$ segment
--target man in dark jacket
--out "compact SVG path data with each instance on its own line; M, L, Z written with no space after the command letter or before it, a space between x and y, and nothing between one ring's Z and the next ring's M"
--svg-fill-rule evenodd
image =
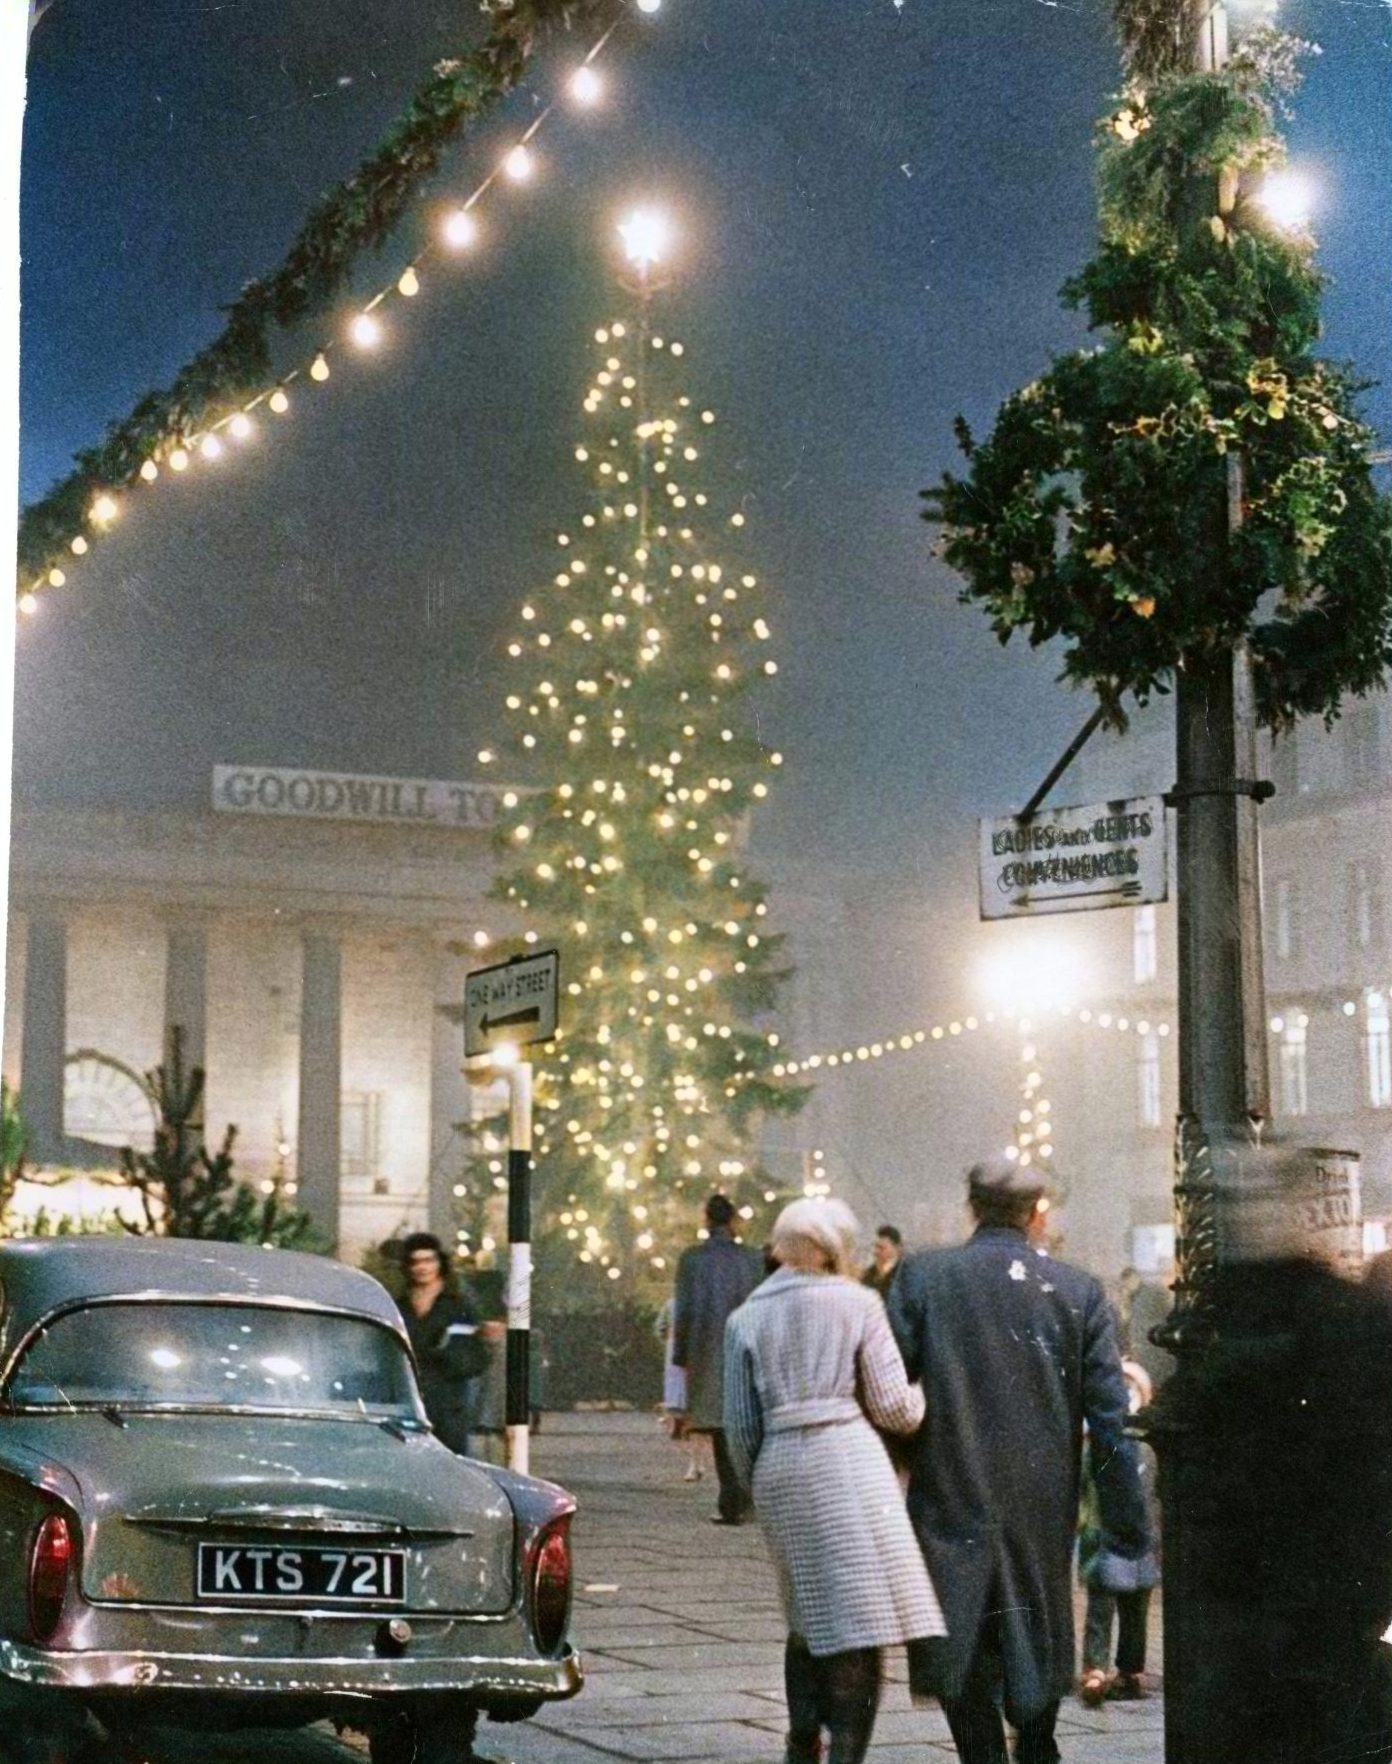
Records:
M723 1429L724 1399L723 1385L725 1324L729 1316L748 1298L763 1276L760 1259L736 1241L733 1234L734 1206L727 1196L714 1193L705 1204L707 1238L684 1252L678 1264L673 1315L672 1364L687 1373L686 1423L691 1431L711 1434L719 1487L716 1523L738 1525L747 1517L747 1501L728 1457Z
M483 1321L471 1296L453 1282L449 1257L437 1236L417 1232L404 1240L400 1255L408 1289L400 1308L416 1361L421 1395L430 1421L442 1443L461 1455L468 1455L485 1373L491 1358L488 1342L501 1333L496 1325Z
M1049 1201L1039 1169L1001 1157L975 1167L969 1174L969 1199L978 1227L966 1245L911 1255L901 1266L889 1299L890 1316L911 1379L922 1379L929 1418L913 1453L907 1502L946 1618L949 1636L911 1660L915 1690L941 1698L962 1764L1007 1764L1000 1708L1018 1733L1017 1764L1057 1764L1054 1722L1075 1673L1071 1568L1078 1512L1083 1424L1087 1420L1105 1544L1120 1557L1137 1557L1148 1544L1146 1516L1134 1448L1123 1432L1128 1404L1110 1307L1096 1279L1048 1257L1040 1247Z

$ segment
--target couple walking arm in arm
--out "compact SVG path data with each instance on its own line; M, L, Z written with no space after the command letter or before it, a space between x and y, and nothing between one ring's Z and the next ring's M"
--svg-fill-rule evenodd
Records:
M975 1167L968 1182L978 1230L964 1246L907 1257L893 1280L888 1322L879 1296L850 1279L855 1221L839 1202L797 1202L780 1217L773 1246L781 1266L731 1319L727 1334L725 1425L735 1471L749 1488L775 1563L790 1631L787 1656L790 1762L818 1758L821 1728L831 1735L830 1764L854 1764L865 1755L874 1721L882 1646L907 1643L914 1694L940 1698L963 1764L1007 1764L1003 1716L1016 1731L1018 1764L1056 1764L1055 1722L1075 1669L1071 1575L1086 1419L1106 1543L1119 1557L1139 1556L1149 1543L1135 1448L1125 1434L1127 1398L1110 1310L1098 1281L1036 1247L1048 1203L1037 1174L1002 1160ZM914 1434L907 1510L877 1428Z

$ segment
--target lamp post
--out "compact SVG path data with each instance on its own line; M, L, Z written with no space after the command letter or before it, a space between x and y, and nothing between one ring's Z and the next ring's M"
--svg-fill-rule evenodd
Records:
M1177 1357L1174 1375L1150 1413L1146 1429L1159 1454L1165 1535L1166 1764L1211 1764L1215 1720L1236 1687L1219 1612L1210 1608L1205 1567L1224 1508L1218 1468L1199 1436L1197 1394L1211 1356L1222 1351L1215 1330L1215 1293L1231 1246L1228 1232L1243 1176L1271 1114L1262 943L1258 809L1272 787L1257 778L1252 655L1246 641L1224 654L1190 652L1176 671L1176 783L1168 799L1177 817L1179 1105L1175 1139L1176 1268L1173 1311L1154 1336ZM1216 576L1226 572L1244 506L1243 458L1228 454L1226 495L1213 498L1207 553ZM1218 72L1228 59L1229 19L1223 0L1186 0L1196 72ZM1266 203L1280 223L1301 225L1293 183ZM1238 195L1235 176L1219 172L1217 212L1230 212ZM1214 210L1212 184L1191 193L1200 215Z

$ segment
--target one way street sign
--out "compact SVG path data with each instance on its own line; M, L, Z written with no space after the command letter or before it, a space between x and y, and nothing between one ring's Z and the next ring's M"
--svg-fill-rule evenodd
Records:
M552 1040L556 1034L559 956L557 949L548 949L468 974L465 986L465 1057L487 1054L504 1044L519 1046Z

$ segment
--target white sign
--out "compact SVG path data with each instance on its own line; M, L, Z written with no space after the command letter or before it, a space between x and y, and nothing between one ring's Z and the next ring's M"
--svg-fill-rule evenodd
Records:
M1157 796L1042 811L1026 823L1013 817L980 821L980 917L987 920L1165 901L1167 894L1166 819L1163 799Z
M490 829L497 817L505 786L319 772L292 768L218 765L214 767L212 807L218 812L378 823L424 823L453 828Z
M559 956L555 948L470 973L465 982L465 1057L487 1054L503 1044L520 1046L553 1039L556 1033Z

